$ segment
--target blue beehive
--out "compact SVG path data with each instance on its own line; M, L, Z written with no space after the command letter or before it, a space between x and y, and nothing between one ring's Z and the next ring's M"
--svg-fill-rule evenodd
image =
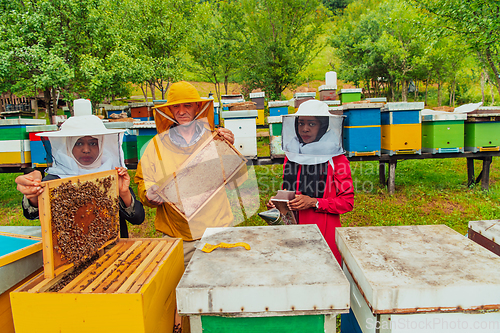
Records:
M373 103L364 103L362 104L347 104L342 106L343 113L346 117L344 124L343 137L343 142L346 153L349 157L354 156L369 156L376 155L380 156L381 150L381 127L380 110L383 104Z
M220 122L220 103L218 102L214 102L214 124L217 128L219 126Z
M287 101L270 101L269 103L268 101L269 112L271 117L286 115L288 114L288 110L289 102Z

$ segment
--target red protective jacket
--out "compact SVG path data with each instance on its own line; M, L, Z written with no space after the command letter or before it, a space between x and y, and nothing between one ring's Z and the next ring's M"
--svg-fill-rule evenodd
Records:
M338 262L341 263L341 257L335 242L335 228L341 227L340 214L348 212L353 209L354 199L353 183L351 175L350 163L344 155L340 155L332 158L335 169L335 171L329 163L326 182L327 185L324 192L323 198L318 198L319 205L319 209L310 208L305 210L297 211L298 221L299 224L316 224L319 228L321 232ZM297 183L300 179L301 166L297 175ZM284 168L289 159L285 158ZM302 194L298 190L296 194ZM296 188L299 188L298 183Z

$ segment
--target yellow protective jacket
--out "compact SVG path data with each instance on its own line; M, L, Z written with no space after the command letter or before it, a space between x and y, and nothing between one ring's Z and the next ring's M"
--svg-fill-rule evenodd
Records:
M167 202L157 206L148 201L146 197L146 190L154 184L160 183L174 173L211 135L213 128L213 100L203 100L198 119L204 119L201 121L206 129L199 140L193 145L189 147L180 147L170 140L168 132L173 123L169 118L175 118L166 105L156 106L155 115L155 122L158 133L148 144L138 164L135 181L138 185L138 195L143 204L157 209L155 220L155 226L157 230L172 237L176 237L188 241L199 239L207 227L219 227L230 226L233 221L233 217L224 188L217 192L189 222ZM204 177L210 177L210 170L206 170Z

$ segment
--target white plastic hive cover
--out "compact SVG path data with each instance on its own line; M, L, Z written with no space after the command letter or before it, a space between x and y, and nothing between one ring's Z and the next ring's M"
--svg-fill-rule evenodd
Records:
M210 253L205 253L198 249L193 256L176 290L178 311L182 314L212 314L235 313L242 315L249 313L259 313L263 315L274 313L332 313L347 312L349 307L349 284L347 280L316 225L297 225L291 226L240 227L230 228L207 228L200 244L208 243L214 245L220 242L232 243L245 242L252 248L248 251L241 247L225 249L217 249Z
M336 241L345 263L363 294L373 313L409 313L439 311L454 311L490 309L500 309L500 257L444 225L417 225L408 226L337 228Z
M470 221L468 227L474 231L480 234L490 240L500 245L500 220L481 220L479 221Z

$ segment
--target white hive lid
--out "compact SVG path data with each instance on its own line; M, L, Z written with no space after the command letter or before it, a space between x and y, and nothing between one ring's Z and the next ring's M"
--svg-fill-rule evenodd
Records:
M424 102L387 102L381 111L407 111L420 110L424 109L425 105Z
M344 110L363 109L379 109L383 107L385 105L381 103L348 103L340 106L341 109Z
M500 244L500 220L482 220L478 221L470 221L468 225L469 228L478 233L497 244Z
M350 304L349 283L316 225L297 225L291 226L240 227L234 228L208 228L200 242L216 245L220 242L232 243L247 242L252 247L248 251L241 247L226 249L217 249L210 253L205 253L200 250L196 250L176 290L178 311L182 314L188 314L259 313L266 315L279 313L283 314L326 313L347 312Z
M267 119L268 123L282 123L282 117L281 115L279 116L268 116Z
M360 93L362 92L362 88L352 88L348 89L341 89L339 93L341 94L348 93Z
M318 91L331 90L336 90L337 88L337 86L335 85L321 85L320 87L319 85Z
M155 121L153 120L149 121L134 121L133 126L132 125L131 129L137 129L152 128L156 128Z
M256 110L239 110L235 111L225 111L221 112L221 118L225 119L240 118L257 118L258 116L258 111Z
M290 103L288 102L290 101L269 101L268 103L268 107L281 107L285 106L288 107Z
M295 98L311 98L309 97L315 98L316 94L316 92L295 92L294 95Z
M442 225L416 225L412 226L364 227L336 228L336 242L344 260L359 288L362 292L373 313L414 313L418 312L478 310L483 307L496 309L500 308L499 296L500 292L500 257L446 226Z
M458 113L439 111L425 109L421 111L422 122L423 121L449 121L466 120L467 118L467 114L465 113Z
M37 119L21 118L17 118L15 119L0 119L0 126L11 125L46 125L46 120L44 119Z
M250 99L257 98L261 98L265 97L265 92L257 92L253 93L250 93L249 95Z

